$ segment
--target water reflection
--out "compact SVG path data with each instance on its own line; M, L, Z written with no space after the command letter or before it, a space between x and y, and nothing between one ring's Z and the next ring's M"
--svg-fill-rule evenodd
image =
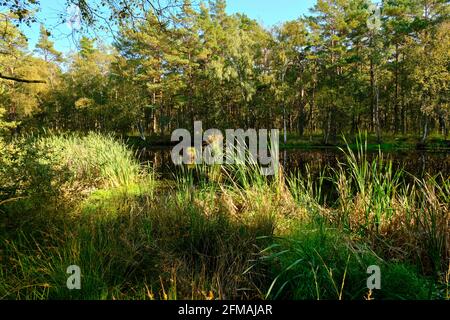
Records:
M446 177L450 177L450 154L445 152L407 151L393 151L391 152L384 152L384 156L393 161L394 171L402 167L408 172L417 177L421 177L427 174L435 175L441 173ZM310 173L314 176L327 167L336 168L338 161L342 162L346 159L344 155L340 150L331 149L301 150L284 150L280 151L280 161L287 172L298 171L306 174L306 167L309 167ZM171 148L159 148L157 149L144 149L139 152L139 159L142 161L149 161L160 175L170 178L174 169L170 154ZM368 160L373 159L379 152L368 152Z

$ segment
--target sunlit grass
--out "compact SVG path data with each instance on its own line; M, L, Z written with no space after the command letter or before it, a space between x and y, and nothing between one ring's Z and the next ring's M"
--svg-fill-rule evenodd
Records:
M297 173L285 176L281 167L273 177L265 177L256 163L248 160L239 164L183 166L176 171L171 182L159 182L150 168L136 166L131 153L109 138L92 135L86 137L51 137L40 143L57 148L63 164L72 159L70 166L76 170L68 181L79 183L90 190L81 196L71 187L63 198L57 192L38 207L33 203L41 198L19 198L1 203L0 234L0 299L263 299L267 298L292 299L421 299L448 297L449 243L449 179L442 176L410 179L406 183L407 172L393 170L391 161L382 154L369 162L365 137L360 137L356 151L351 148L343 149L345 160L336 168L325 168L317 178L307 170L305 174ZM382 267L383 287L381 291L369 292L365 286L367 266L374 263ZM66 267L77 263L82 269L82 291L71 291L66 288ZM70 194L76 201L65 201ZM45 174L33 178L46 179Z

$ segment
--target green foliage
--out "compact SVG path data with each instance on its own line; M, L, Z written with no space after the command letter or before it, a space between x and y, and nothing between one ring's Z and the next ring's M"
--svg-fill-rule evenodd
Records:
M350 226L351 222L347 219L354 214L356 210L363 210L363 217L362 228L366 230L370 228L378 229L383 219L391 219L394 211L392 200L395 196L402 177L404 173L401 169L394 171L392 167L392 161L384 158L380 150L375 159L369 161L367 157L367 136L359 135L356 140L356 153L347 145L347 151L341 150L346 154L345 164L340 164L336 172L334 182L339 193L340 207L344 225ZM349 199L355 196L359 197L355 202L359 202L360 208L351 207L347 207Z
M381 290L374 290L371 299L431 299L430 293L431 283L408 266L403 264L389 263L383 261L367 248L363 246L355 244L332 229L325 229L322 225L299 226L293 233L282 239L275 239L274 243L263 251L262 261L271 265L274 279L267 293L267 297L282 299L315 299L320 300L363 299L368 293L366 281L368 277L367 268L372 265L380 265L381 275Z
M88 191L93 188L106 187L130 186L137 182L140 169L130 150L110 136L102 136L95 133L91 133L85 136L71 135L50 135L39 137L18 138L7 144L2 152L0 177L3 186L1 190L15 196L31 195L38 197L61 195L67 192L77 190L83 192Z
M13 129L16 127L16 123L15 122L7 121L6 116L6 111L5 109L0 107L0 140L2 136L7 134L9 130Z
M155 2L131 0L125 4L104 0L95 5L80 3L84 26L94 26L102 16L102 5L120 18L113 47L84 36L80 38L79 51L68 56L64 68L62 56L56 49L46 26L42 25L34 56L20 28L13 23L35 21L31 9L40 6L34 0L3 4L13 13L0 13L0 121L0 299L136 298L141 299L281 298L298 299L417 299L448 298L450 179L441 175L406 182L407 172L393 170L392 162L381 153L370 161L366 150L382 145L389 147L426 141L431 134L445 146L449 119L449 7L447 1L383 0L380 30L369 29L367 22L371 15L366 0L318 0L311 14L268 30L243 14L227 15L225 0L210 1L197 7L184 0L168 16L148 6ZM94 132L167 136L176 128L191 128L195 120L202 120L206 128L282 128L304 139L306 134L320 144L335 144L342 133L370 132L376 143L369 146L362 136L342 150L346 160L335 168L325 168L317 179L309 174L284 177L282 169L270 180L261 174L259 166L246 158L243 164L224 166L193 166L176 173L175 182L156 181L135 159L134 154L112 136ZM66 267L76 263L83 267L83 289L79 292L66 290ZM368 292L365 285L367 265L378 264L382 270L382 291ZM383 144L382 138L402 132L405 141ZM48 129L76 133L41 134ZM45 83L31 83L26 79L43 79ZM435 286L440 281L448 292ZM135 20L136 13L145 15Z
M272 230L261 223L245 226L238 224L219 207L210 207L210 214L205 214L202 207L193 202L179 202L179 194L166 191L155 198L145 185L136 193L123 189L96 191L76 209L81 213L64 216L63 220L58 212L48 212L43 216L36 215L34 211L22 212L21 216L28 221L20 232L10 234L8 240L4 237L8 233L0 233L2 256L8 258L0 271L0 297L10 299L174 299L178 298L193 299L207 299L211 292L214 298L250 298L258 294L251 287L254 274L243 274L255 252L257 233L267 235L263 230ZM82 266L82 289L71 291L66 288L66 267L73 264ZM41 253L29 255L30 250ZM243 292L239 288L250 288ZM5 223L5 214L1 219Z
M94 185L115 187L120 186L130 186L137 181L137 177L139 173L139 167L134 158L132 151L128 150L126 146L120 142L118 142L111 136L104 136L94 133L90 133L86 136L51 136L40 141L41 146L45 149L49 148L50 152L55 155L62 166L66 166L69 171L71 177L74 181L91 183Z
M135 20L126 12L116 12L120 16L127 17L120 25L112 48L86 36L80 37L79 52L68 57L67 67L60 71L61 54L55 50L47 28L41 25L41 35L35 51L43 58L30 57L24 37L16 27L9 28L0 44L0 74L22 78L26 76L46 80L47 84L26 84L0 80L0 93L10 121L22 121L25 128L36 130L42 126L57 129L87 131L91 130L114 131L127 135L138 130L143 134L167 135L176 128L192 126L194 120L200 119L209 127L223 128L236 127L284 128L301 136L322 134L322 143L335 144L341 133L354 134L362 129L376 134L379 144L386 133L413 133L425 143L430 133L439 133L445 138L448 133L449 112L448 101L448 23L449 9L443 0L433 0L429 4L418 1L384 1L381 5L381 27L377 30L369 29L367 22L373 15L366 0L319 1L312 9L313 14L281 25L268 30L243 14L227 15L225 1L211 1L196 8L190 1L179 2L169 21L153 10L145 11L145 17ZM95 8L87 5L82 16L90 16ZM11 24L12 15L5 15L2 24Z
M335 171L325 171L317 183L310 175L287 178L287 185L281 171L271 180L262 177L256 167L236 166L188 168L178 176L177 182L154 181L150 176L137 183L137 165L131 160L132 154L110 137L90 134L86 136L53 136L30 139L28 149L14 150L11 159L20 159L15 166L29 178L20 180L30 198L18 198L0 202L0 257L5 263L0 270L0 297L26 299L212 299L242 299L265 298L292 299L413 299L446 298L439 280L445 283L448 260L447 239L449 181L437 178L420 180L412 187L396 187L389 168L378 160L368 161L363 146L357 155L349 151L345 168ZM322 183L326 180L340 181L351 181L337 206L323 197ZM73 263L82 266L82 291L70 291L65 288L65 269ZM368 291L366 284L370 264L381 267L381 290ZM58 187L59 181L74 202L58 197L44 203L43 190ZM75 185L106 187L80 198ZM370 202L364 195L370 195L381 204ZM379 220L362 220L365 213ZM29 167L22 167L26 159Z
M37 44L36 43L36 48L41 55L43 55L44 59L46 62L53 61L59 62L62 60L62 56L60 52L57 51L54 47L54 43L49 39L50 33L45 27L46 26L42 25L40 27L40 37Z

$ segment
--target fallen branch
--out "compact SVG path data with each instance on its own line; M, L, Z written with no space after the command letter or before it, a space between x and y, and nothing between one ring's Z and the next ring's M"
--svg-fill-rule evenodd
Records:
M0 201L0 205L3 205L9 202L10 202L21 199L27 198L29 197L22 196L21 197L17 197L4 200L5 201Z
M48 83L44 80L33 80L25 79L14 77L6 76L0 73L0 79L10 80L12 81L26 83Z

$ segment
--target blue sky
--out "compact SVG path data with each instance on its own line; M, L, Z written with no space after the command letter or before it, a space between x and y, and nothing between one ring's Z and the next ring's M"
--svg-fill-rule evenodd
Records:
M308 13L308 9L313 7L317 0L228 0L227 3L228 8L227 9L228 13L233 13L242 12L261 23L266 27L274 25L281 22L296 19L304 14Z
M309 12L308 9L314 6L317 0L227 0L227 11L229 14L241 12L256 20L266 27L270 27L281 22L295 19ZM60 51L67 52L76 49L75 40L71 37L69 27L65 24L59 24L59 14L66 12L65 0L41 0L41 11L38 16L46 25L52 35L51 39L55 42L56 49ZM39 25L35 24L31 28L27 27L23 27L24 32L30 40L30 49L33 49L39 35ZM109 40L105 39L106 43Z

